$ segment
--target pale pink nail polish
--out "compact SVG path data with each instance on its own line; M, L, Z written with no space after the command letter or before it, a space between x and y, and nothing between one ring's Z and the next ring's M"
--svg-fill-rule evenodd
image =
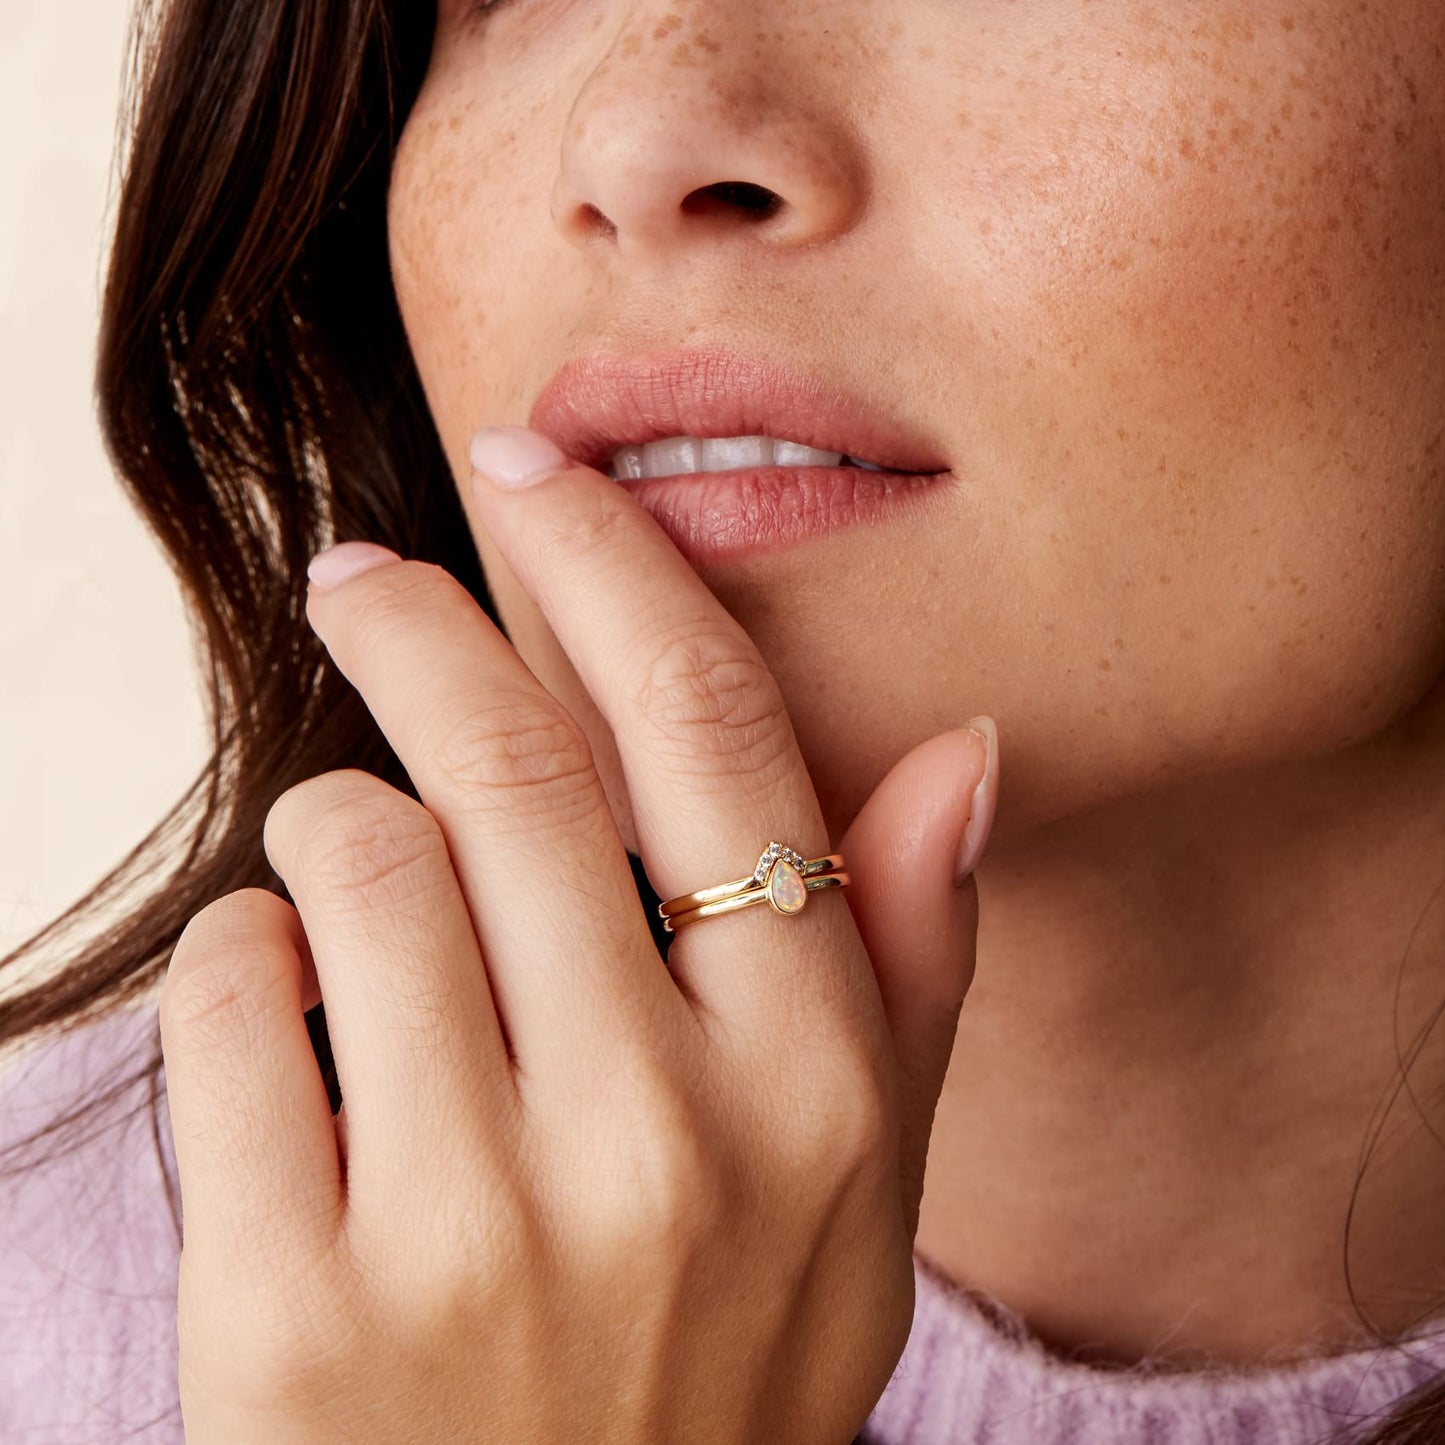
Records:
M402 560L396 552L379 544L363 541L350 541L337 544L313 555L308 566L308 578L317 588L329 589L362 572L381 565Z
M983 737L987 747L987 764L973 794L969 819L965 828L955 874L955 885L961 885L974 869L986 844L994 816L998 776L998 742L996 725L990 716L982 715L969 720L968 727Z
M483 427L473 438L469 450L470 460L475 469L499 487L510 490L529 486L569 467L568 458L549 438L528 428L512 426Z

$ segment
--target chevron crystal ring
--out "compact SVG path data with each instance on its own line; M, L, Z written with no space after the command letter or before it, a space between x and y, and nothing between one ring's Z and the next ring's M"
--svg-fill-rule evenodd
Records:
M842 854L831 854L808 861L789 846L772 840L760 856L754 871L748 877L684 894L658 904L666 932L674 932L691 923L765 902L779 915L796 915L805 907L810 890L847 886L851 879L844 871Z

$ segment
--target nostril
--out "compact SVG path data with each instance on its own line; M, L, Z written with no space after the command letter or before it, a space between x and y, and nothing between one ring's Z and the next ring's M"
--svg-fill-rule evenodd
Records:
M708 213L727 207L744 209L762 220L769 219L781 209L783 199L770 189L750 183L738 182L718 182L696 191L684 201L684 210L695 213Z
M617 226L593 204L587 203L580 208L581 220L586 229L588 240L609 240L616 236Z

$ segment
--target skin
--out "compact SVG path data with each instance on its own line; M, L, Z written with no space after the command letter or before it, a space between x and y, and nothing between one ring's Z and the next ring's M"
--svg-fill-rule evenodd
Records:
M983 864L977 965L935 1120L916 1249L951 1277L997 1295L1053 1345L1123 1362L1166 1348L1180 1364L1344 1347L1360 1335L1341 1260L1347 1209L1365 1137L1408 1044L1445 993L1438 886L1445 873L1445 439L1445 13L1435 0L1356 4L1237 0L1197 8L1107 0L1090 6L515 0L490 15L441 0L432 65L401 142L389 205L392 277L439 433L462 483L468 438L483 422L522 422L554 369L575 355L721 341L819 371L928 429L957 475L931 522L859 529L703 573L778 678L833 843L892 764L922 740L986 711L997 720L1007 779ZM1350 1224L1350 1279L1372 1325L1402 1330L1445 1298L1444 1153L1408 1097L1397 1101ZM633 808L609 730L545 618L468 503L477 543L511 641L588 733L622 837L635 848ZM770 227L724 205L683 208L695 189L724 178L772 188L785 207ZM1445 1063L1432 1043L1413 1061L1413 1090L1433 1124Z
M806 1445L851 1441L879 1398L907 1339L915 1301L912 1254L929 1127L973 961L978 890L953 882L958 823L994 749L968 729L933 737L891 771L843 839L855 865L781 932L766 906L682 930L663 966L584 734L464 589L440 567L354 540L312 559L305 615L398 752L421 800L349 767L307 778L279 795L264 820L264 850L291 897L252 887L220 897L187 922L160 988L159 1018L184 1220L177 1309L180 1405L189 1445L470 1440L732 1443L772 1436ZM622 745L649 869L672 897L753 847L763 817L817 859L827 832L779 693L755 650L650 516L608 478L558 457L562 468L521 493L478 480L488 527L578 663ZM324 999L344 1102L333 1120L303 1014ZM640 566L654 581L652 608L600 605Z

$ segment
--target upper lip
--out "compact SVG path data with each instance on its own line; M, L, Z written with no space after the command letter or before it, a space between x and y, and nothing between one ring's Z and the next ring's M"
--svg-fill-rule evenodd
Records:
M844 388L776 362L721 348L667 350L641 355L605 353L572 360L561 367L534 404L529 425L554 440L573 460L604 471L619 448L677 436L716 437L763 435L837 452L893 470L935 473L948 469L936 445L913 429L889 419L868 402Z

